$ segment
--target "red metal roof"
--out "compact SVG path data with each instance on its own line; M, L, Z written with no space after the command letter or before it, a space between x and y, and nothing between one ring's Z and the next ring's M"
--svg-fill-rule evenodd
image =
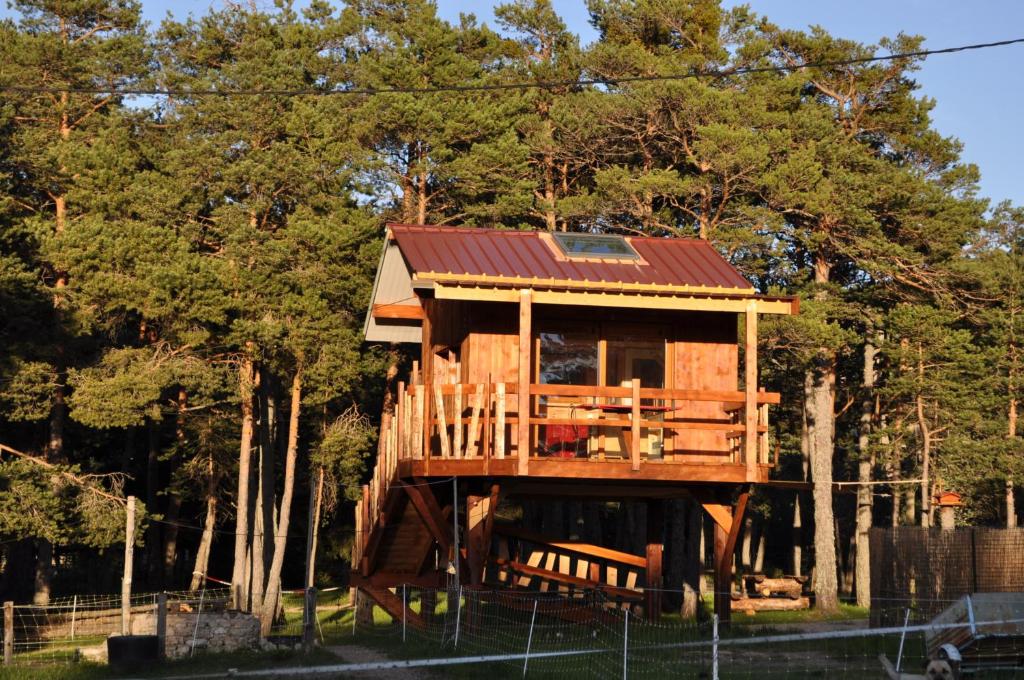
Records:
M678 287L705 287L752 291L754 287L707 242L695 239L640 237L627 238L642 260L586 259L570 258L561 254L546 232L410 225L390 225L389 229L415 276L430 279L432 274L475 279L482 277L517 278L578 283L631 284Z

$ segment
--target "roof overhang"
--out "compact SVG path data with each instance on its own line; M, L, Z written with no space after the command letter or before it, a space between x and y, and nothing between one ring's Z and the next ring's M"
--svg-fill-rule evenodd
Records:
M794 315L799 313L799 298L786 296L768 296L751 293L708 291L652 291L570 290L550 288L534 284L502 287L443 283L435 282L431 290L435 299L500 302L519 302L519 290L528 289L532 291L532 303L537 304L566 305L597 307L740 313L748 312L748 303L754 302L756 313L767 314Z

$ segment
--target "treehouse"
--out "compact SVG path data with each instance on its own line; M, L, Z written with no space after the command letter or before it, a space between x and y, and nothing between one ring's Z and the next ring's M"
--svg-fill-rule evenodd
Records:
M768 441L769 408L780 397L757 386L757 315L798 313L797 299L761 295L706 241L424 226L390 225L365 326L366 341L421 345L410 374L389 387L374 475L358 506L352 582L393 615L404 605L389 589L403 583L441 588L454 576L465 586L535 587L602 592L625 605L642 602L649 617L660 611L663 499L687 496L702 504L715 523L716 593L728 593L732 553L750 485L767 481L773 461ZM494 521L499 498L647 501L647 550L645 556L543 535ZM728 617L729 597L715 597L720 616Z

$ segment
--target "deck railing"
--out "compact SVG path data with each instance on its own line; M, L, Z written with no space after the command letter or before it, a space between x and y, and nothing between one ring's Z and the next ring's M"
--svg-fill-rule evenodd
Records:
M745 462L745 392L648 388L635 381L625 387L529 384L529 457L575 457L595 460L628 459L634 462L681 461L707 455L719 462ZM385 416L381 433L384 474L393 474L397 460L462 459L518 457L523 448L518 441L518 384L497 382L400 386L393 410ZM768 405L779 403L779 394L760 391L756 395L756 464L771 464L768 443Z
M364 539L356 542L354 558L359 559L373 524L377 523L402 461L518 459L525 447L531 458L570 458L601 462L631 462L631 470L639 470L642 465L692 461L747 464L746 392L648 388L635 379L628 387L529 384L529 441L524 448L519 441L518 384L505 382L414 385L399 384L393 404L383 413L376 465L357 508L357 533ZM755 465L772 465L768 437L768 405L780 403L778 393L756 392Z

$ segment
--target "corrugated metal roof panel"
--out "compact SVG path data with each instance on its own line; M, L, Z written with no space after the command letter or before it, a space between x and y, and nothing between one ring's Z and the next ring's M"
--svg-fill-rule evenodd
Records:
M494 277L565 281L577 283L618 283L753 290L752 285L707 242L694 239L631 237L630 242L642 260L581 259L567 258L557 252L557 247L544 241L551 237L544 232L513 231L471 228L401 225L391 225L390 229L413 273L428 279L431 273L472 277Z

